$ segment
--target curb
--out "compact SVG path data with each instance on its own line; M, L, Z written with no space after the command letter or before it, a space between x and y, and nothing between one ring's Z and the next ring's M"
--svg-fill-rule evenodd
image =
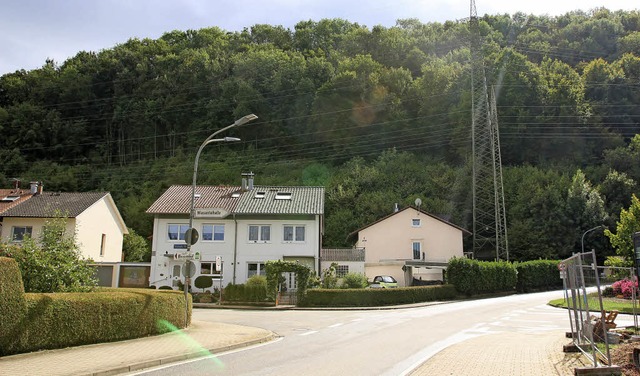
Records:
M224 352L272 341L280 337L273 333L272 333L264 337L226 346L204 349L199 351L152 360L135 363L125 366L119 366L90 373L78 374L78 376L109 376L141 370L146 368L155 367L191 359L202 358Z

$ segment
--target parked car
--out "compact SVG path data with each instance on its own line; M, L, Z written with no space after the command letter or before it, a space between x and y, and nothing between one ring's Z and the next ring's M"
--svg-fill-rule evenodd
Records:
M392 276L384 275L382 276L378 276L374 277L373 282L368 286L371 288L397 288L398 286L397 282Z

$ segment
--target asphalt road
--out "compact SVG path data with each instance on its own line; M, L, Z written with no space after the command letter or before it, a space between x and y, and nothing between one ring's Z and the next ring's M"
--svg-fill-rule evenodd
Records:
M194 319L237 324L265 328L280 335L281 339L264 345L217 355L215 359L206 359L187 362L144 372L138 375L353 375L405 375L441 350L455 343L478 336L498 332L540 333L546 331L569 330L569 320L567 311L553 308L546 305L549 300L562 297L562 292L558 291L443 304L415 308L388 310L312 311L297 310L281 311L212 310L194 309Z

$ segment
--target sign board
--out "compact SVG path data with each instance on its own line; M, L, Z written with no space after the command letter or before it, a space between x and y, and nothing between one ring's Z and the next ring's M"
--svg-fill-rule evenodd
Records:
M199 239L199 235L198 231L194 228L190 228L186 230L185 235L185 242L190 245L191 245L195 244L198 240Z
M222 260L221 256L216 256L216 271L221 271L222 267Z
M174 259L177 260L189 260L194 258L194 254L189 252L176 252L178 253L174 254Z
M182 268L182 273L184 277L190 278L194 276L196 272L196 266L194 262L189 260L187 261L186 261Z
M200 260L201 258L200 252L195 252L194 256L194 260Z
M173 249L187 249L187 244L174 244L173 247Z
M197 218L224 218L228 216L229 212L224 209L220 208L196 208L198 209L194 209L194 217Z

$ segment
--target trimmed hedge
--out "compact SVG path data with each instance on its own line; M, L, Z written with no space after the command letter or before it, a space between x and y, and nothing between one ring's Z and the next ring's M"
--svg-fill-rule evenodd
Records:
M7 348L10 339L14 337L26 312L26 305L24 295L24 288L19 268L17 263L13 258L0 257L0 355L3 355L3 349Z
M518 273L518 277L516 286L516 290L520 292L547 291L562 288L563 284L558 268L559 260L533 260L514 264Z
M0 350L0 355L5 355L32 351L130 339L168 332L175 328L185 328L185 301L183 292L174 291L139 289L101 289L96 292L88 293L35 293L25 294L27 311L23 318L18 330L13 332L12 336ZM187 325L191 322L192 302L189 294L188 304Z
M230 284L224 288L222 298L223 301L234 302L263 302L267 300L267 285L262 285Z
M357 289L312 289L308 290L303 300L298 305L304 307L367 307L414 303L445 300L449 300L455 298L457 294L453 285L441 285L439 286L425 286L383 289L379 288Z
M486 262L464 258L454 258L449 261L447 269L447 282L455 286L456 290L461 293L467 295L513 291L515 288L517 280L517 272L514 264L504 261L490 262Z

